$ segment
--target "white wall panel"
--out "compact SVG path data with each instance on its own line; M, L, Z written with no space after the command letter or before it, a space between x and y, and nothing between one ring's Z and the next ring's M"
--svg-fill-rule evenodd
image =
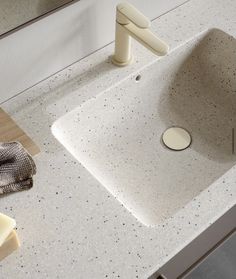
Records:
M73 63L114 40L115 12L115 5L121 1L113 0L80 0L42 19L0 39L0 67L1 71L0 78L0 103L30 87L40 81ZM129 1L152 19L187 1L185 0L131 0Z

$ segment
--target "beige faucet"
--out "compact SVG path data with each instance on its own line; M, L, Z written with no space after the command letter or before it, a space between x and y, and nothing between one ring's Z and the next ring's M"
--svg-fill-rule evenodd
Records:
M129 3L125 2L117 5L116 16L116 25L115 48L115 52L112 58L112 62L116 65L120 66L124 66L128 65L132 62L133 58L131 52L131 36L135 39L158 56L162 56L167 54L169 48L167 44L160 39L154 34L149 30L151 23L149 19L142 14L142 13Z

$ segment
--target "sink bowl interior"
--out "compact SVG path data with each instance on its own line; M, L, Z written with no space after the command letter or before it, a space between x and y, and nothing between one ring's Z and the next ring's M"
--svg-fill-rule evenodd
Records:
M53 133L57 138L94 176L105 187L139 220L145 225L153 226L168 218L216 180L235 164L234 145L232 141L232 135L236 120L236 39L217 29L213 29L198 36L184 45L173 51L166 57L150 65L141 71L138 83L135 76L132 76L67 114L54 123L52 129ZM161 137L163 132L170 126L178 126L183 127L189 131L192 137L192 144L188 149L178 152L167 149L162 143Z

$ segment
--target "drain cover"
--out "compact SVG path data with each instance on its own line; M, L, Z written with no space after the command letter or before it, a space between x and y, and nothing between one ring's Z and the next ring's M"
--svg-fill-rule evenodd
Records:
M180 151L185 149L190 146L192 140L190 135L189 132L184 129L180 127L170 127L163 133L162 138L163 142L165 145L167 147L172 150Z

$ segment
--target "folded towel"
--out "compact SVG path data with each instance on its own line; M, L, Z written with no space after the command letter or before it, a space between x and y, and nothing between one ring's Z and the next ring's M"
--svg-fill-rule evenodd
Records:
M0 143L0 195L12 192L15 192L28 189L33 186L33 181L32 177L36 172L36 167L34 162L32 158L24 148L19 142L10 142L8 143Z

